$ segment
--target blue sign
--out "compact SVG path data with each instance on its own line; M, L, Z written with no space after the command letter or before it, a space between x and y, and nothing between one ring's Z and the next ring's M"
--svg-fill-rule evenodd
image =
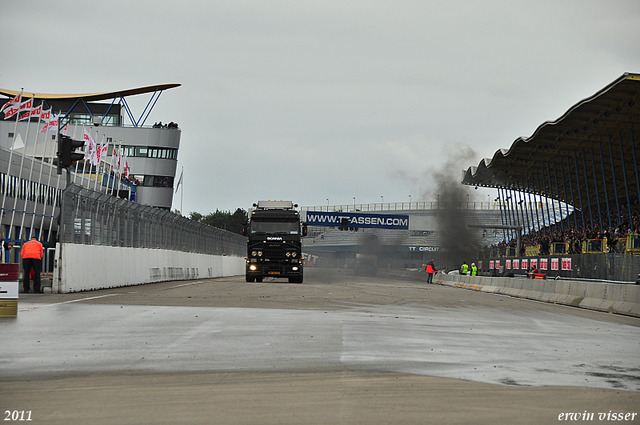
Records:
M377 228L405 230L409 228L409 215L376 214L340 212L325 212L307 211L306 216L306 223L310 226L324 226L339 227L343 225L343 219L347 219L346 227L371 228Z

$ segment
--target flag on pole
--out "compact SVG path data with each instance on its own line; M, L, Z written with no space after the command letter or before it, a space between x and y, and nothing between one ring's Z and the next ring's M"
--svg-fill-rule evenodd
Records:
M21 97L22 93L20 93L11 99L7 102L0 108L0 112L3 112L10 107L15 105L19 105L21 102Z
M120 171L120 164L121 160L119 151L116 145L114 147L112 159L112 167L115 173L119 173Z
M33 107L33 98L21 103L19 107L18 106L19 111L31 110Z
M20 111L18 106L10 106L10 107L4 110L5 118L4 117L5 120L10 118Z
M106 156L108 151L108 140L105 144L103 137L103 143L102 141L99 148L97 151L97 156L98 164L102 159L102 158Z
M175 192L176 194L178 190L180 185L182 184L183 180L183 171L182 169L181 174L176 186Z
M25 112L20 115L18 119L19 121L29 119L33 117L33 118L37 118L41 116L42 112L42 104L41 104L37 107L32 109Z
M57 131L59 122L59 116L54 114L51 114L51 119L50 117L49 121L43 128L40 132L43 133L47 132L47 130L52 131Z
M43 111L42 112L40 116L41 118L41 120L45 121L46 119L47 123L51 118L51 107L50 109Z
M83 129L84 152L84 159L85 161L90 159L92 155L92 148L95 144L89 132L85 129Z
M97 142L93 139L88 131L85 128L83 131L83 138L85 145L85 160L89 158L91 165L98 166L98 160L99 156Z

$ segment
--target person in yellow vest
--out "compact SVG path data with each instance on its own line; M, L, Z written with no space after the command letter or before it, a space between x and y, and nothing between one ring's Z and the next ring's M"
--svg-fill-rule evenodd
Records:
M469 265L465 262L467 261L463 261L463 263L461 267L460 274L463 275L467 275L467 274L469 270Z
M43 252L43 246L34 235L29 242L24 243L21 249L21 254L23 265L23 288L25 293L30 292L30 276L31 270L33 270L34 290L35 293L40 293L41 287L41 275Z
M477 276L477 267L474 262L473 264L472 262L471 267L471 276Z

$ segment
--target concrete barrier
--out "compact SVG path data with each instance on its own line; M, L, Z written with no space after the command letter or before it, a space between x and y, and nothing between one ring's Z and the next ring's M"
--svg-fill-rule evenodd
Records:
M600 310L605 302L608 285L603 283L598 282L590 283L587 283L586 294L580 305L585 308Z
M628 314L636 316L640 316L640 285L625 285L626 292L625 294L624 301L619 305L615 307L619 311L628 312Z
M550 300L555 296L557 284L560 281L554 280L538 280L536 283L536 288L539 292L538 297L537 295L537 300L543 302L553 302Z
M498 277L473 277L454 275L436 275L433 282L445 285L491 293L501 294L544 302L554 303L590 309L640 317L640 285L628 284L606 283L594 281L558 280L544 280Z
M218 256L156 249L117 247L74 244L58 244L59 251L54 272L53 292L64 293L127 286L173 280L187 280L240 275L244 274L245 261L243 257Z
M619 311L620 308L624 303L627 292L626 285L611 285L607 286L604 303L601 305L600 309L612 312Z

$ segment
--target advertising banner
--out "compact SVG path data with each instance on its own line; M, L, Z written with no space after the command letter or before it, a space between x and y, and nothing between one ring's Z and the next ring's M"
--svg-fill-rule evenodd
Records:
M540 265L539 269L542 270L547 270L548 263L548 259L544 258L541 258L540 261Z
M412 252L436 252L443 251L445 250L441 247L437 246L410 246L409 245L408 250Z
M338 227L343 226L343 219L346 219L345 223L347 227L367 228L376 228L406 230L409 228L409 215L403 215L363 213L307 211L306 216L306 223L310 226L325 226Z

